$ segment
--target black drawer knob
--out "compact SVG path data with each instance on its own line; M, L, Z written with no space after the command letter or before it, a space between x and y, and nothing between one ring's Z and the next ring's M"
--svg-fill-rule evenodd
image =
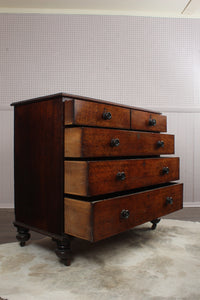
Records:
M160 140L162 141L158 141L157 143L158 147L162 147L163 149L164 145L164 141Z
M112 118L112 114L109 112L104 111L103 115L102 116L104 120L110 120Z
M129 210L125 209L123 209L120 214L120 217L123 219L128 219L130 215L130 214Z
M118 147L120 143L119 139L117 138L113 138L111 141L111 146L114 147Z
M150 117L149 122L150 127L151 126L155 126L156 124L156 119L151 119Z
M166 204L173 204L173 198L171 197L167 197L166 200Z
M168 167L164 167L162 170L163 174L169 174L169 168Z
M124 172L118 172L117 174L117 178L122 181L125 180L126 176Z

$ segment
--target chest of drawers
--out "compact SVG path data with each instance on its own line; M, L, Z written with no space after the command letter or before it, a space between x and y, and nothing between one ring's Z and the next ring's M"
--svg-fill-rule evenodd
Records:
M15 182L15 220L14 224L18 230L17 238L22 247L30 237L29 230L36 231L49 236L57 243L56 253L66 265L70 265L70 243L72 236L95 242L132 228L137 225L150 221L154 224L151 229L155 229L160 217L182 208L183 198L183 185L175 182L179 177L179 158L167 156L174 153L174 136L162 132L166 132L167 124L166 117L161 114L128 106L62 93L49 96L13 103L15 118L14 125L15 129L14 138Z

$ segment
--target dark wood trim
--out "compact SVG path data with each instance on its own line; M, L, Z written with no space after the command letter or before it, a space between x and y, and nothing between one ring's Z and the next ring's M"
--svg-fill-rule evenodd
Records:
M62 98L51 98L44 102L39 102L35 104L15 106L15 135L14 148L15 164L14 168L15 188L15 220L31 226L40 230L50 232L53 234L63 234L64 224L64 216L63 212L64 206L63 201L64 191L63 184L64 172L63 168L64 162L64 138L63 105Z
M54 94L45 96L38 97L25 100L15 102L11 103L11 106L16 106L30 104L39 102L43 101L47 101L54 98L58 98L63 97L63 93L58 93Z

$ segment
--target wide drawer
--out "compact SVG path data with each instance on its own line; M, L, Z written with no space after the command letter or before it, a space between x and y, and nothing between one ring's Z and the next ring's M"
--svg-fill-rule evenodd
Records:
M169 186L161 187L124 196L97 201L88 202L67 198L65 198L65 233L81 238L92 241L97 241L111 236L132 228L145 222L147 222L182 208L183 190L183 184L175 184Z
M166 116L157 113L153 113L136 110L132 109L131 112L131 129L138 130L149 131L162 132L166 132L167 130L167 120Z
M168 154L174 154L174 137L173 135L145 132L138 132L125 130L109 129L96 128L78 127L74 127L70 128L65 128L65 157L98 157L121 156L138 156Z
M121 191L163 183L179 179L179 158L174 157L172 158L159 158L115 160L91 161L65 161L65 175L64 192L67 194L71 194L83 196L91 196L112 193L117 191Z
M102 103L86 101L74 99L75 100L69 100L65 102L65 125L82 125L102 127L122 128L126 129L130 129L130 109L116 106Z

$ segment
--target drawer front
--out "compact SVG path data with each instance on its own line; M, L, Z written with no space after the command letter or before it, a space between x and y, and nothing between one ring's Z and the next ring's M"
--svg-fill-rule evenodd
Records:
M180 209L182 208L183 198L183 184L175 184L168 186L149 190L142 192L110 199L102 200L94 202L87 202L66 198L65 201L65 233L91 241L97 241L111 236L132 228L145 222L147 222Z
M102 103L78 100L65 101L65 125L82 125L102 127L122 128L126 129L130 129L130 109Z
M99 161L65 161L65 193L83 196L92 196L128 190L167 182L179 179L179 158L174 157L172 158L162 158L140 159L117 160Z
M145 112L137 110L133 110L132 108L131 113L131 129L138 130L150 131L161 132L166 132L167 130L167 121L166 116L164 116L160 114Z
M165 134L153 133L148 133L110 129L78 127L72 128L65 128L65 157L96 157L129 156L142 156L149 155L172 154L174 153L174 136Z

